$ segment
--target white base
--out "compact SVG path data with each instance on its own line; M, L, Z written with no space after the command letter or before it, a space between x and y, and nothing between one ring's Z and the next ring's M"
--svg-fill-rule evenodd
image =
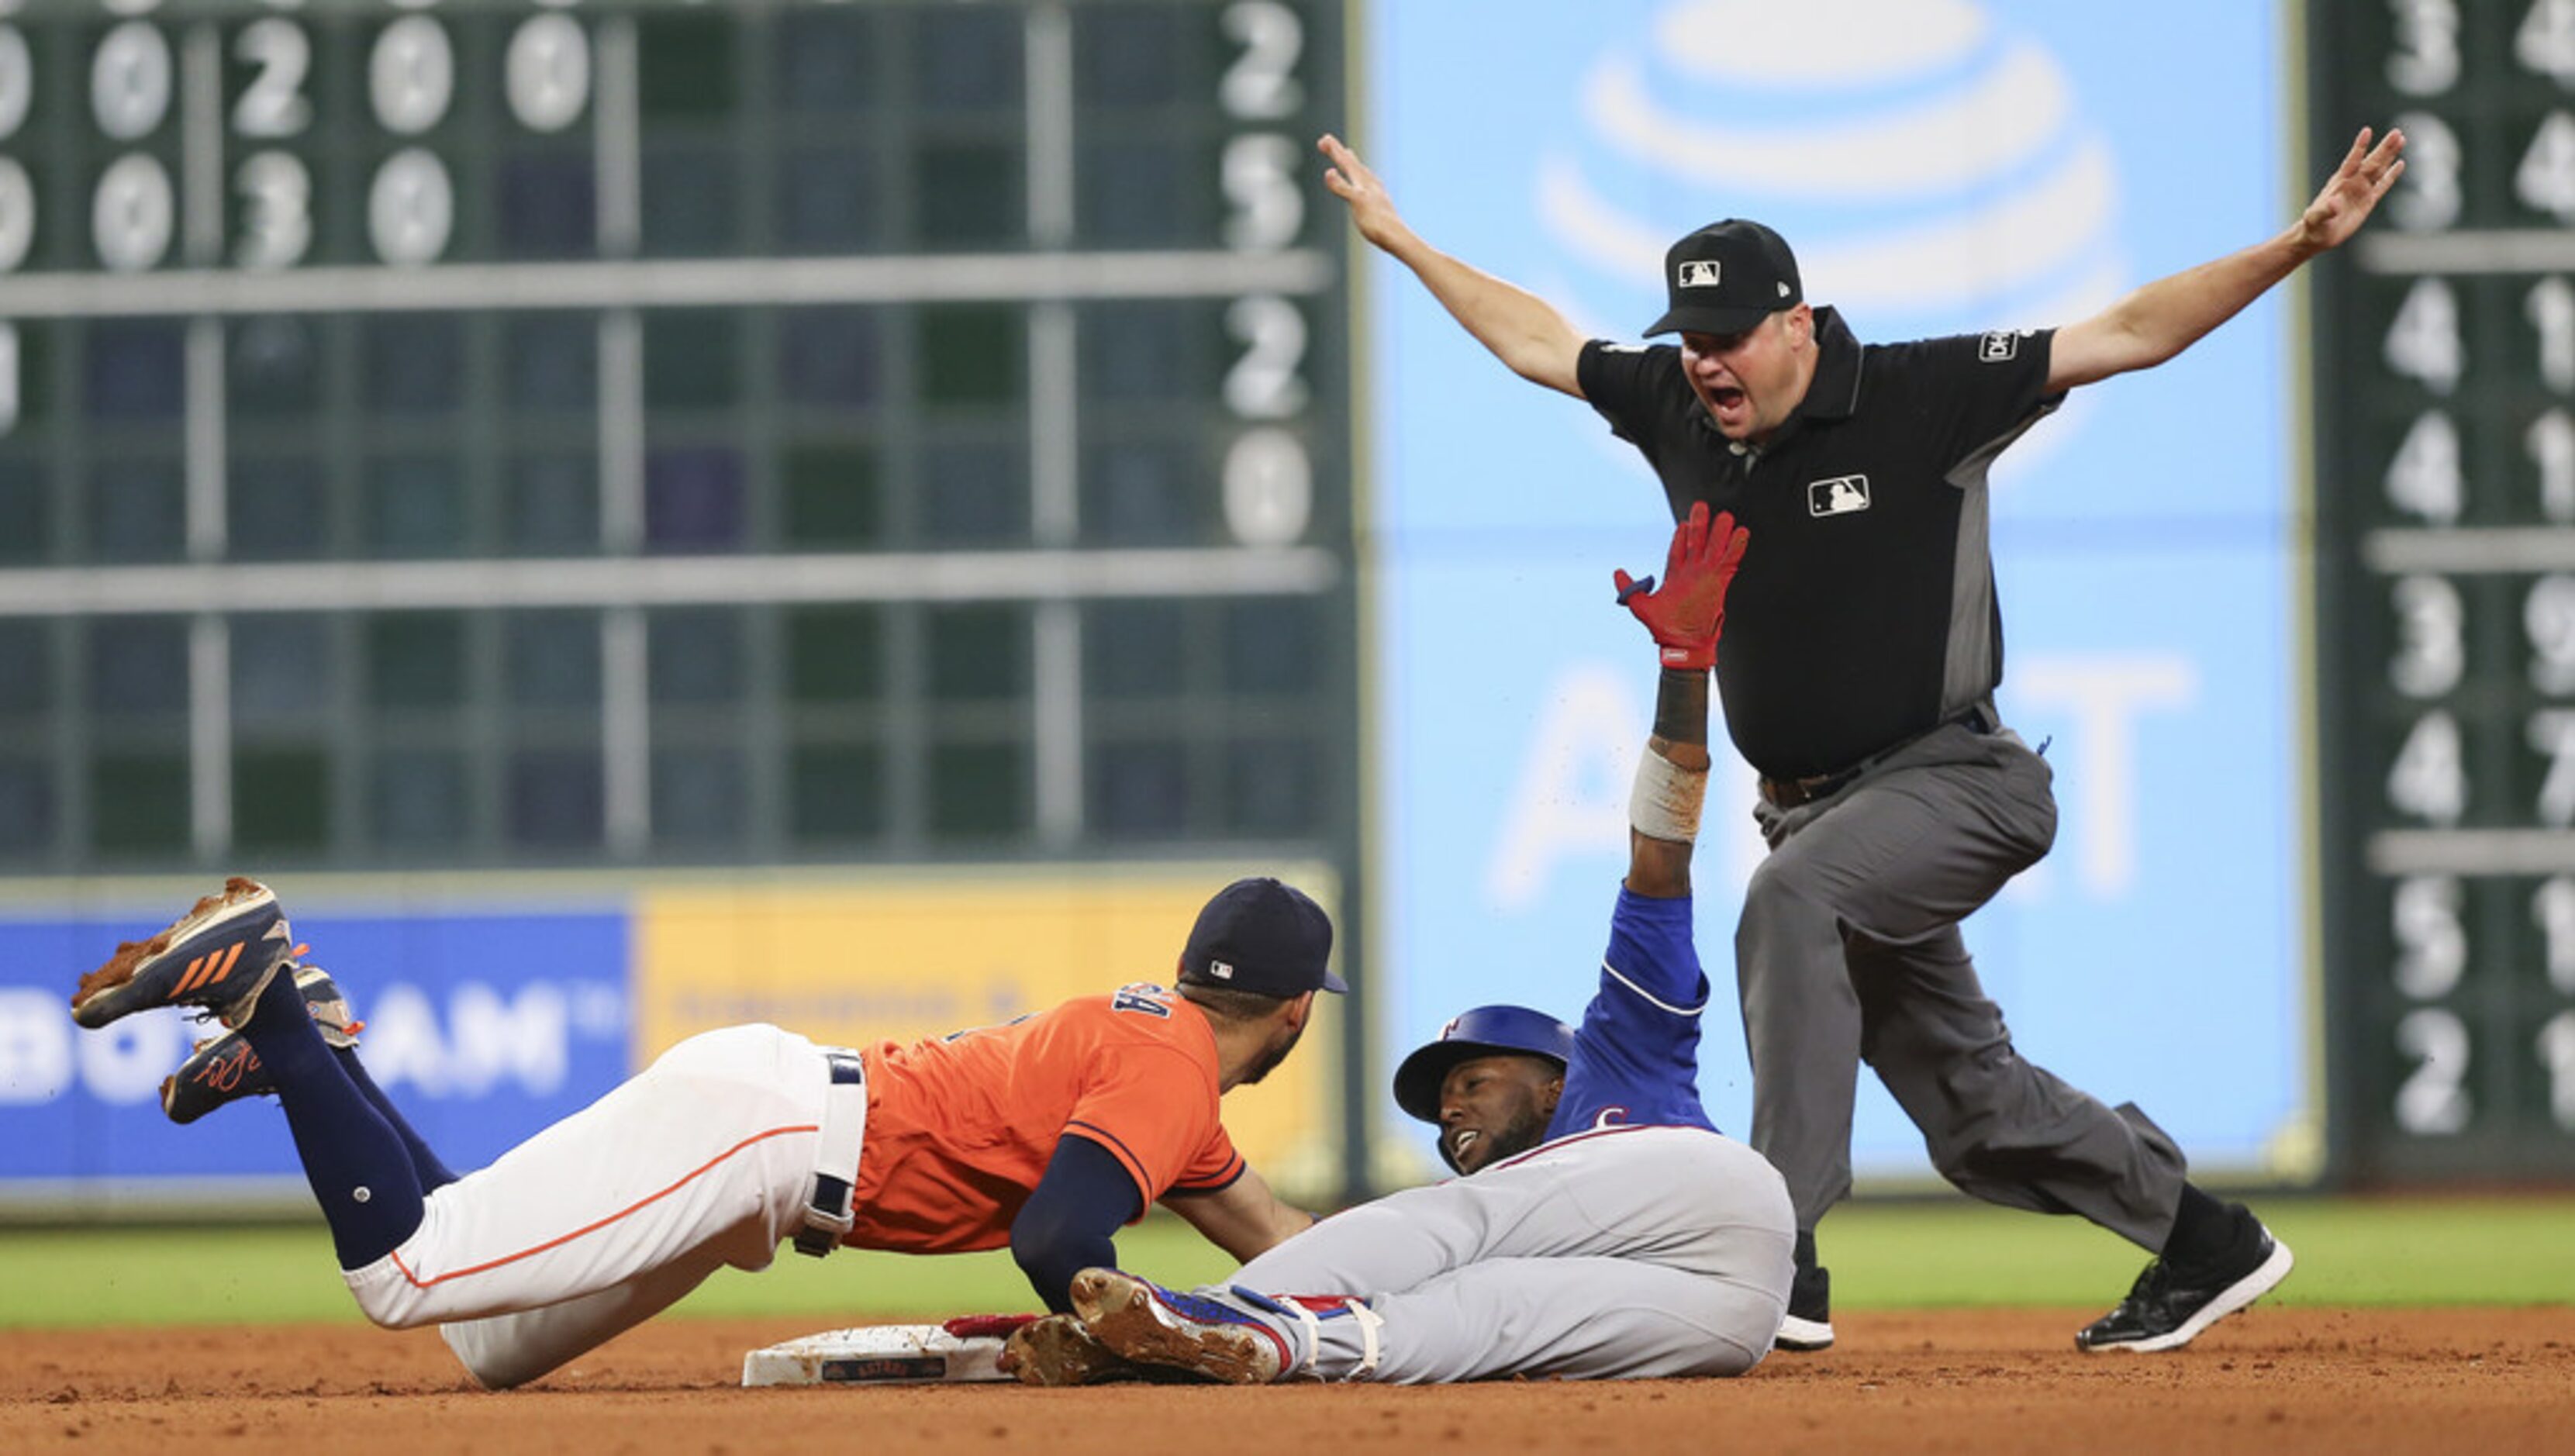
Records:
M1005 1342L1001 1337L958 1338L937 1324L858 1327L820 1333L747 1352L742 1383L745 1387L834 1384L910 1384L1009 1381L997 1364Z

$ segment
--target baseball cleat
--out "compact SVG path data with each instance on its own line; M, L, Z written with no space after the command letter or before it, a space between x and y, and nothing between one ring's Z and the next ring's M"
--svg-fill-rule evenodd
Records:
M1060 1387L1145 1379L1147 1371L1105 1346L1074 1314L1050 1314L1012 1331L998 1360L999 1368L1026 1385Z
M1773 1340L1773 1349L1803 1353L1822 1351L1833 1346L1835 1337L1831 1322L1803 1319L1792 1314L1785 1316Z
M1187 1371L1225 1384L1263 1384L1275 1381L1291 1362L1288 1339L1262 1319L1216 1299L1176 1292L1113 1268L1093 1268L1077 1273L1071 1285L1072 1302L1085 1328L1112 1352L1134 1363Z
M201 1042L174 1075L161 1084L161 1102L166 1114L176 1123L188 1124L227 1103L255 1095L274 1095L276 1086L245 1036L238 1030L229 1030ZM335 1048L354 1047L364 1024L352 1015L348 1001L327 972L318 966L299 965L288 959L292 980L326 1043Z
M288 953L292 933L280 905L266 885L235 875L218 894L203 897L181 919L145 941L121 943L108 961L82 978L71 1000L73 1016L79 1025L96 1029L132 1013L169 1004L205 1007L229 1028L238 1026Z
M2196 1267L2158 1258L2150 1262L2119 1305L2074 1336L2078 1348L2093 1352L2115 1350L2154 1352L2181 1348L2218 1320L2246 1306L2280 1284L2295 1263L2291 1251L2239 1203L2229 1208L2242 1225L2236 1246L2226 1257Z
M1804 1353L1830 1349L1835 1338L1829 1315L1830 1271L1816 1263L1812 1233L1798 1234L1795 1266L1785 1313L1773 1341L1773 1349Z

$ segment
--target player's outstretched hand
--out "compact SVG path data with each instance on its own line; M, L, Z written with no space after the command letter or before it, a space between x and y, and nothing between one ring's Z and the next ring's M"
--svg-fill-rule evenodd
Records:
M2338 246L2353 235L2404 171L2403 150L2406 141L2401 130L2391 129L2373 148L2371 128L2362 127L2339 167L2305 211L2297 228L2301 245L2318 253Z
M1724 618L1724 599L1748 545L1748 531L1737 526L1730 512L1710 516L1706 503L1697 503L1674 531L1660 588L1651 577L1639 582L1620 569L1612 576L1619 600L1652 634L1659 647L1661 663L1666 669L1703 670L1713 667Z
M1327 133L1318 139L1317 148L1328 164L1323 176L1327 189L1346 203L1356 230L1374 246L1388 250L1405 232L1405 226L1378 177L1337 137Z

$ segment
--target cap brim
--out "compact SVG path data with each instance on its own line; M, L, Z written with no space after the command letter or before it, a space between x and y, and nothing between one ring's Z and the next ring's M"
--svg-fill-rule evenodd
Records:
M1687 306L1669 310L1644 332L1647 338L1672 333L1697 333L1728 335L1743 333L1755 327L1773 311L1750 308L1732 308L1709 306Z
M1399 1109L1417 1120L1436 1125L1440 1119L1440 1092L1448 1072L1462 1062L1489 1056L1533 1057L1562 1068L1563 1063L1549 1054L1522 1047L1455 1039L1428 1042L1407 1055L1397 1068L1393 1080L1393 1092Z
M1347 993L1348 985L1342 977L1326 970L1323 975L1320 989L1337 993Z
M1515 1050L1466 1041L1445 1040L1430 1042L1414 1050L1399 1065L1393 1079L1393 1092L1399 1108L1413 1119L1436 1125L1439 1120L1439 1091L1448 1071L1461 1061Z

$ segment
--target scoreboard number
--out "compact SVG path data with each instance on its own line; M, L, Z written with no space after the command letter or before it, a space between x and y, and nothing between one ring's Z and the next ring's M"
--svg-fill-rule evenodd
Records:
M2469 1069L2472 1043L2460 1015L2443 1008L2423 1008L2407 1012L2397 1022L2396 1038L2399 1049L2414 1065L2397 1090L2395 1104L2396 1121L2403 1130L2422 1137L2455 1134L2467 1126L2473 1103L2465 1084Z
M2560 86L2575 88L2575 0L2539 0L2530 6L2514 35L2513 50L2516 61L2528 70L2556 81Z
M2435 395L2448 396L2455 390L2467 367L2467 353L2461 336L2457 298L2448 280L2426 277L2416 282L2407 294L2384 342L2383 357L2392 373L2418 381Z
M2411 575L2396 581L2391 593L2399 625L2399 650L2389 669L2389 681L2398 693L2414 699L2437 699L2455 688L2466 671L2465 610L2456 587L2444 578Z
M90 101L98 128L105 135L120 142L140 139L158 128L170 109L173 90L173 61L166 39L152 23L138 19L126 21L105 34L95 52L91 68Z
M2395 940L2399 948L2393 979L2398 992L2417 1000L2439 999L2456 987L2468 966L2468 939L2461 919L2462 889L2458 877L2447 875L2419 875L2399 880L2393 898Z
M2461 151L2456 134L2443 119L2428 111L2408 110L2395 117L2392 124L2406 135L2405 171L2382 204L2381 213L2395 228L2408 231L2426 231L2447 228L2457 221L2464 206Z
M2467 810L2468 779L2457 723L2446 710L2435 710L2416 721L2396 755L2386 780L2387 802L2396 811L2440 826L2456 824Z
M299 135L311 124L312 108L303 91L312 61L311 43L303 30L290 20L268 16L249 24L236 37L233 49L235 58L253 69L253 77L236 102L232 114L232 129L243 137L277 139Z
M560 132L580 118L588 107L591 83L591 57L588 37L579 24L563 14L549 12L530 17L515 31L506 55L506 93L513 116L531 131L542 133Z
M2384 479L2388 504L2431 524L2448 525L2458 520L2465 505L2466 489L2457 430L2448 412L2434 408L2418 415L2389 463Z

